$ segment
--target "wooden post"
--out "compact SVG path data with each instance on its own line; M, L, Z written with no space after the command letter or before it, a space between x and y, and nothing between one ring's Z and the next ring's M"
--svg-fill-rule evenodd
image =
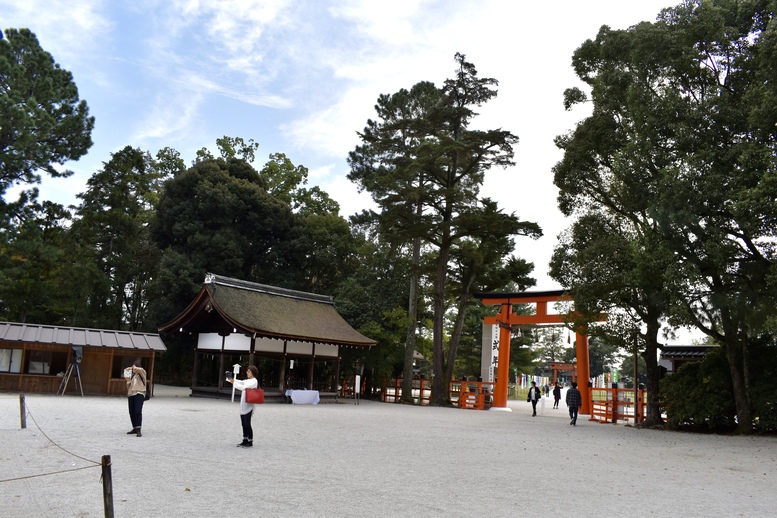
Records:
M509 379L510 345L511 332L510 323L510 317L512 313L512 306L509 302L501 305L501 311L499 317L499 346L497 370L493 409L507 411L511 411L507 405L507 391Z
M589 386L590 371L589 352L588 339L587 335L581 333L585 328L576 331L576 344L575 342L577 365L577 373L578 389L580 390L582 398L582 406L579 413L586 415L591 413L590 406L591 396L590 398L591 390Z
M26 408L25 395L20 393L19 398L20 406L20 410L21 428L26 430Z
M198 373L200 361L200 354L195 348L194 357L193 367L192 374L192 388L197 386L198 382Z
M619 410L619 406L618 402L619 392L617 385L617 381L611 384L612 388L612 418L611 420L613 424L617 424L617 417Z
M101 460L102 470L103 493L104 505L104 514L106 518L114 518L112 485L111 458L110 455L104 455Z

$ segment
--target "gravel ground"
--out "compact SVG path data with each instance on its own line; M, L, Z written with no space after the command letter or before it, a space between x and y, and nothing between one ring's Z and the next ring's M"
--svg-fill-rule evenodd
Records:
M774 516L777 503L777 437L733 437L679 433L592 422L582 415L576 427L570 426L565 406L554 411L550 398L533 418L528 402L509 401L512 412L462 410L347 400L318 406L271 404L258 406L253 419L255 436L253 449L236 448L242 437L237 402L188 397L188 389L158 386L155 397L144 406L143 437L125 434L131 428L125 398L27 395L27 428L20 429L19 395L0 392L0 517L104 516L100 461L105 454L111 457L115 517L202 517L222 515L305 517L526 516L583 514L645 516Z

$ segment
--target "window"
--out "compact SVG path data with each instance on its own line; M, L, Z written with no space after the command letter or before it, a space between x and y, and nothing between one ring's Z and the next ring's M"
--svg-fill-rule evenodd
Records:
M21 367L22 349L0 349L0 372L13 373L21 373Z
M29 350L25 362L25 373L30 374L51 375L55 375L60 373L65 374L67 367L68 352L44 350Z

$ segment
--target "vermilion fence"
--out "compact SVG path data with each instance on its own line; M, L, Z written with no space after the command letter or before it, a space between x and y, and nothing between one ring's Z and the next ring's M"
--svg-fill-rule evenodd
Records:
M493 394L495 383L491 382L485 382L457 380L449 383L449 397L451 402L460 408L469 409L486 409L491 407L493 403ZM430 404L432 379L413 379L412 384L412 397L414 403L422 405ZM402 378L393 379L392 385L387 386L381 395L384 402L399 402L402 394Z
M412 382L412 395L414 404L427 405L430 403L432 379L414 379ZM393 384L386 387L382 394L382 398L384 402L399 402L402 394L402 384L403 378L397 378L393 380Z
M602 423L616 423L620 421L631 422L635 424L641 423L646 418L646 404L647 390L638 390L636 405L634 399L634 389L618 388L591 388L591 410L590 421L598 421Z

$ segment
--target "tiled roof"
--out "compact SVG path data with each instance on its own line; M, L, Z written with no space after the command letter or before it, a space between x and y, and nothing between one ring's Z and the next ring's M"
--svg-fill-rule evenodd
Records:
M718 346L708 345L683 345L681 346L664 346L661 351L661 357L666 358L703 358L707 351Z
M158 334L153 334L84 328L63 327L20 323L0 322L0 341L11 342L19 342L79 346L142 350L165 351L165 346Z
M363 335L350 326L335 309L332 297L269 286L231 278L208 274L200 292L191 304L172 321L159 327L160 332L211 333L229 334L235 332L262 337L350 346L373 346L377 342Z

